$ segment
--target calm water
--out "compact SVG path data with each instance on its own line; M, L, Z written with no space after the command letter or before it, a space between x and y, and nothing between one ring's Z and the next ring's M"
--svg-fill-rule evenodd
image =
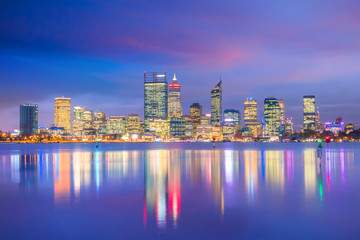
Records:
M316 152L316 144L289 143L255 144L221 143L213 151L211 143L140 143L136 144L101 144L97 150L94 144L0 144L0 233L1 239L143 239L305 239L358 239L360 235L360 143L332 143L329 150L324 149L320 167Z

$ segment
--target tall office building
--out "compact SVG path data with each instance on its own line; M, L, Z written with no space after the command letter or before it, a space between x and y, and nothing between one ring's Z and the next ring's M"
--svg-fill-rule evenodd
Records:
M72 131L72 135L79 136L84 135L83 115L83 113L85 110L86 109L78 106L76 106L74 107L73 116Z
M168 107L168 118L176 117L177 118L181 118L182 116L181 94L181 86L177 81L175 74L174 75L174 79L173 77L172 83L169 84L169 88Z
M60 98L55 98L55 106L54 123L56 127L62 127L66 130L66 134L71 134L71 98L68 98L62 97Z
M106 130L107 134L125 134L126 130L126 121L125 116L119 115L118 115L109 116L109 117L107 121L107 128Z
M97 134L98 134L102 126L106 124L106 112L104 111L96 111L95 110L94 115L93 127L96 133Z
M37 134L38 128L38 105L36 104L24 104L20 105L20 134L25 135Z
M140 134L141 132L141 123L140 116L137 114L129 114L127 117L127 121L126 125L127 133L132 134Z
M151 72L144 72L144 123L145 131L148 132L149 130L149 122L153 119L161 119L166 120L168 116L168 84L166 78L166 72L161 73Z
M292 117L286 117L284 127L285 125L284 129L286 130L284 130L286 134L290 135L293 134L294 130L293 129L293 124Z
M245 128L247 128L251 136L257 136L258 126L258 120L257 101L253 98L247 98L244 102L244 124Z
M231 109L227 109L225 110L224 111L224 122L233 122L236 126L240 126L240 112L239 110Z
M280 111L281 119L280 117L282 124L285 124L285 100L283 99L277 99L278 102L280 107Z
M265 131L265 136L270 137L280 137L281 134L280 129L281 113L281 109L279 104L276 98L270 97L271 98L266 98L264 101L264 111Z
M309 95L303 97L303 130L315 130L316 126L316 113L315 100L315 96L311 95Z
M84 131L84 135L91 135L95 134L95 132L93 126L93 112L91 110L85 109L82 116Z
M211 94L211 124L214 126L221 126L222 120L222 82L220 79L220 82L212 89Z
M202 106L198 103L193 103L190 107L190 112L191 120L193 124L193 128L194 134L195 136L197 131L197 127L201 122L202 110Z

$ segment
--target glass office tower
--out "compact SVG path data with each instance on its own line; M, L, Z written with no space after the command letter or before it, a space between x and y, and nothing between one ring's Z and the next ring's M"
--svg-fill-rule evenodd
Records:
M23 104L21 105L20 106L20 133L23 135L28 135L37 134L38 128L38 105L36 104Z
M279 104L276 98L270 97L271 98L266 98L264 101L264 111L265 131L265 136L270 137L280 137L281 133L280 129L281 115L281 109Z
M211 124L214 126L221 126L222 120L222 81L221 81L212 89L211 94Z
M148 132L149 130L149 124L150 120L155 119L161 119L166 120L168 116L168 84L166 78L166 72L161 73L153 72L144 72L144 117L145 131Z
M315 96L311 95L308 95L303 97L303 130L315 130L316 126L316 113L315 100Z

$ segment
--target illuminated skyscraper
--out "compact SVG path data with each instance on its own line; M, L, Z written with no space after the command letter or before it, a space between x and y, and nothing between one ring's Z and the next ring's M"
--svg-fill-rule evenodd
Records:
M149 130L149 123L151 119L161 119L166 120L168 116L168 84L166 78L166 72L161 73L151 72L144 72L144 117L145 131L148 132Z
M280 135L280 131L281 111L280 106L276 98L270 97L271 98L266 98L264 101L264 111L265 131L265 136L272 137L279 137Z
M254 98L247 98L244 102L244 122L245 128L247 128L251 136L257 136L258 125L257 102Z
M193 124L193 128L194 134L195 136L197 131L197 127L201 122L202 110L202 106L198 103L193 103L190 107L190 112L191 120Z
M315 96L311 95L309 95L303 97L303 130L315 130L316 124L316 115L315 100Z
M168 108L168 117L170 118L174 117L181 118L182 116L181 94L181 86L177 81L175 74L174 75L174 79L173 77L172 83L169 84L169 89Z
M125 116L119 115L120 116L114 115L109 117L107 121L107 134L125 134L126 130L126 121Z
M222 82L220 79L220 82L212 89L211 94L211 124L214 126L221 126L222 120Z
M280 121L281 119L282 124L285 124L285 100L283 99L277 99L278 102L280 107L280 112L281 116Z
M292 117L288 117L285 119L284 130L285 128L285 133L288 134L293 134L293 126Z
M224 111L224 122L233 122L235 125L240 126L240 112L239 110L231 109L227 109L225 110Z
M38 130L38 105L36 104L23 104L21 105L20 106L20 134L25 135L27 135L36 134Z
M93 112L90 110L75 105L74 110L74 116L72 134L76 136L87 135L91 135L95 134L95 131L93 127Z
M60 127L62 127L66 130L66 134L71 134L71 98L68 98L63 97L59 98L55 98L55 107L54 122L55 126Z
M93 135L95 132L93 126L93 112L91 110L85 109L82 116L84 131L84 135Z
M106 125L106 112L104 111L96 111L95 110L94 115L93 127L96 133L97 134L98 134L101 128L105 123Z
M85 110L86 109L78 106L75 106L74 109L73 115L72 132L73 135L78 136L84 135L83 115L83 113Z
M183 118L172 117L170 120L170 136L173 137L182 138L186 136L185 134L186 132L186 123Z
M129 114L127 118L126 129L127 127L127 133L132 134L140 134L141 132L141 123L140 116L137 114Z

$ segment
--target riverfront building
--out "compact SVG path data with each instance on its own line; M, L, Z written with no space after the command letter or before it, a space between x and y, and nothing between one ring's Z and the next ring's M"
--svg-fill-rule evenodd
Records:
M24 104L20 105L20 134L25 135L37 134L38 132L38 105L36 104Z
M144 127L146 132L148 132L150 127L150 121L154 119L159 119L166 120L168 117L168 84L166 78L166 72L159 73L155 72L144 72Z
M71 98L59 97L61 98L55 98L55 108L54 119L54 123L56 127L63 127L68 135L72 134L71 133Z
M280 127L281 117L281 109L279 104L276 98L270 97L271 98L266 98L264 101L264 112L265 132L265 136L268 137L273 138L278 140L281 135Z
M303 130L311 130L315 131L316 127L316 113L315 100L315 96L311 95L309 95L303 97Z
M223 118L222 117L222 81L221 81L212 89L211 94L211 124L214 126L221 126Z
M174 75L174 79L173 77L172 83L169 84L169 88L168 107L168 118L176 117L178 118L182 117L182 113L181 96L181 86L177 81L175 74Z

